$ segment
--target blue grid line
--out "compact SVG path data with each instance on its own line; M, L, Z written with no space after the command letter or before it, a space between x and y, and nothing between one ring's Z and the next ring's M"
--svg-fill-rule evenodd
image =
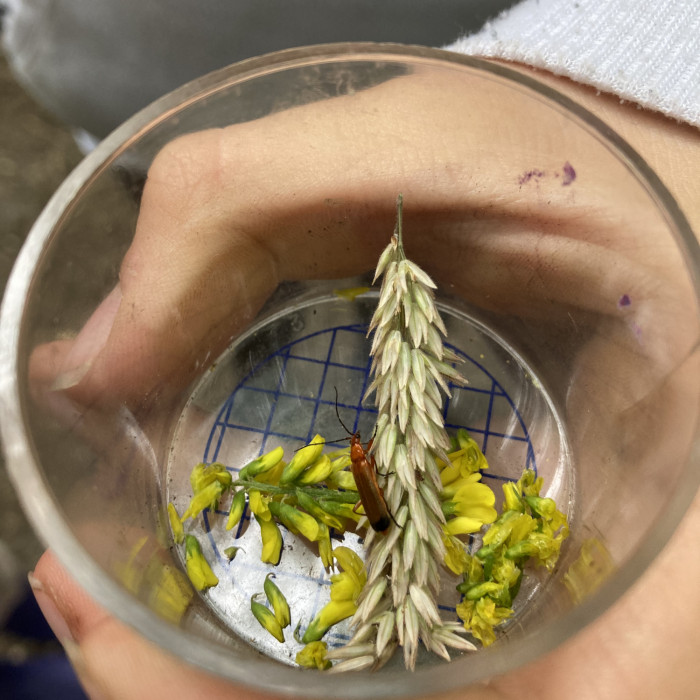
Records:
M267 389L245 386L246 391L270 395L272 398L272 405L275 409L280 398L292 398L301 401L315 404L318 402L316 398L308 397L279 390ZM243 426L231 421L221 424L228 428L239 428L243 429ZM262 432L270 432L268 429L272 421L274 410L271 410L270 414L266 423L266 427ZM254 427L250 429L256 430Z
M276 354L284 359L281 366L277 385L277 389L273 396L273 400L270 409L259 453L259 455L263 454L265 450L267 439L269 435L270 428L278 403L282 386L286 375L286 370L289 357L290 348L287 346L285 351Z
M329 360L321 360L319 359L290 354L288 358L306 362L325 365L331 367L335 367L359 371L366 371L367 367L331 361Z
M532 450L529 439L526 435L521 436L489 430L487 435L504 439L512 440L518 442L524 442L528 443L529 449ZM485 429L460 425L462 424L449 423L445 423L445 429L454 429L465 428L471 434L484 434L487 432Z
M287 362L291 358L316 362L324 364L324 372L321 385L322 390L328 366L367 372L367 366L363 367L330 361L335 335L339 330L366 336L367 327L359 324L350 324L328 329L320 330L286 344L273 353L257 363L246 375L229 397L222 407L213 426L204 450L204 461L209 463L217 460L226 428L232 427L253 432L262 432L263 436L259 454L263 454L268 437L287 437L293 439L300 439L296 436L277 433L269 430L276 405L276 400L281 396L286 396L303 399L307 397L300 397L282 392L281 387L286 371ZM268 417L266 430L262 431L230 423L230 418L235 392L244 386L249 390L267 391L273 395L275 401ZM257 387L248 386L247 382L265 365L272 359L278 356L284 357L284 361L281 368L277 391L263 390ZM291 348L300 342L328 333L333 332L333 338L325 361L292 354ZM220 429L214 455L209 459L209 454L216 428ZM311 433L318 411L318 402L312 418L307 440L311 438ZM320 401L321 391L316 398Z
M486 454L488 440L490 432L490 426L492 415L496 381L492 379L492 388L490 393L485 426L482 447L482 452Z
M232 398L229 398L224 404L218 414L212 430L207 441L205 448L203 460L205 462L215 462L218 455L224 435L226 422L228 421L233 404ZM217 427L220 427L219 436L212 460L207 459L211 445L212 439ZM226 416L222 422L221 417L222 413Z
M311 423L307 435L307 442L309 442L313 435L313 427L316 421L323 391L328 370L328 365L334 346L337 335L338 329L336 328L331 330L331 338L327 353L326 360L316 397L314 409L311 420Z

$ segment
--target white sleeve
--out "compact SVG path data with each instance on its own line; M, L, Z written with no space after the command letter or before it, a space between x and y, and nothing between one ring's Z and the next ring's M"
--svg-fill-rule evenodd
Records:
M526 0L488 23L477 33L460 39L445 48L461 53L520 62L559 74L680 120L700 127L700 0Z

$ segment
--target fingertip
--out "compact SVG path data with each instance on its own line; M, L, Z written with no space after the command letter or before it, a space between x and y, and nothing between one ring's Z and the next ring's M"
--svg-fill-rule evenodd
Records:
M65 646L66 641L79 643L86 633L106 617L107 613L89 598L85 592L65 570L51 551L47 551L40 558L33 572L28 575L28 580L38 605L58 640Z

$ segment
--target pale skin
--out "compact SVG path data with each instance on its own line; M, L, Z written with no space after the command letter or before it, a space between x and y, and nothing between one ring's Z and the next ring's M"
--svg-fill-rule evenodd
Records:
M403 191L407 220L411 212L436 222L432 239L406 244L419 261L431 245L454 251L453 220L443 212L471 212L476 223L475 247L495 261L506 250L514 260L526 254L508 236L510 218L523 221L541 247L541 275L561 275L561 287L572 305L597 311L595 298L580 298L573 279L595 278L596 271L581 271L576 256L560 259L557 271L547 268L549 230L577 243L577 213L563 200L544 212L520 196L516 178L498 178L503 162L495 151L493 173L473 172L461 164L474 163L479 144L441 141L442 100L450 86L417 81L415 87L435 112L422 111L431 126L417 120L388 85L381 88L391 109L357 118L368 106L361 99L338 108L312 105L269 121L187 136L166 148L150 170L135 237L121 267L120 284L90 319L90 332L37 349L31 365L37 392L60 386L77 402L126 402L136 413L143 405L141 394L146 380L166 397L170 380L208 354L215 357L253 316L280 279L346 276L371 269L393 226L395 195ZM441 695L445 700L578 699L694 698L699 681L700 553L700 500L698 496L660 557L627 594L594 623L546 657L477 688ZM67 650L87 691L96 698L194 697L244 699L265 697L188 666L151 644L92 602L48 551L32 573L40 605ZM695 231L700 231L700 135L697 130L554 76L521 68L564 92L606 121L644 157L674 195ZM473 269L465 282L451 277L451 269L435 264L429 273L456 284L467 298L485 294L497 312L505 303L503 276L517 275L518 265ZM633 240L640 227L617 228L606 219L604 193L586 203L600 232L599 268L621 248L630 259L645 253ZM405 143L433 137L434 161L425 162ZM522 283L523 307L538 319L537 291L525 279ZM504 120L484 130L521 129L519 119L503 104ZM656 250L651 268L662 277L667 264L664 250ZM694 338L681 339L679 353L689 353ZM463 194L465 181L474 185L468 197ZM229 300L219 305L205 303L213 298ZM523 170L514 164L513 177ZM489 211L496 201L498 214Z

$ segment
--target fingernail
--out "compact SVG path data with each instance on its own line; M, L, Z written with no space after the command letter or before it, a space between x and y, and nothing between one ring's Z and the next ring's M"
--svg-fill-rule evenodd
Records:
M75 641L72 633L67 623L47 590L41 581L34 576L33 573L28 573L28 581L40 610L48 623L59 642L65 647L67 641L69 643Z
M64 359L59 373L56 377L51 387L52 391L60 391L78 385L90 369L96 357L105 345L110 333L122 298L120 286L118 284L100 304L77 336L71 348Z

